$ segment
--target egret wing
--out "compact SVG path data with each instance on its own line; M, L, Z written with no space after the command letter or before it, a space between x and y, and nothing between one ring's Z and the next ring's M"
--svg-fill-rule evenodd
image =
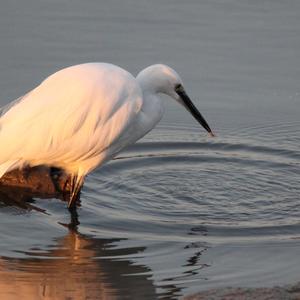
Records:
M0 123L0 143L5 146L0 150L0 177L3 172L1 168L3 164L8 170L7 161L14 161L14 167L19 167L25 163L32 165L44 164L61 166L67 169L75 169L80 165L88 171L104 160L108 148L116 143L122 135L132 124L141 108L142 102L141 92L134 79L129 73L120 72L116 74L116 70L102 67L96 64L87 64L63 70L49 77L39 86L26 95L1 116Z

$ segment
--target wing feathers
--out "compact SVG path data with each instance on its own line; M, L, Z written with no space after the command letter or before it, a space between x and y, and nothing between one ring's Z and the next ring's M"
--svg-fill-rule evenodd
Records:
M17 167L25 162L31 165L44 164L62 166L68 169L85 168L87 173L105 158L105 152L118 142L129 126L133 124L142 105L142 97L140 89L135 80L130 74L116 67L109 67L104 64L86 64L65 69L49 77L39 86L13 105L0 119L0 177L9 169ZM121 147L125 146L123 140ZM87 166L87 160L91 165Z

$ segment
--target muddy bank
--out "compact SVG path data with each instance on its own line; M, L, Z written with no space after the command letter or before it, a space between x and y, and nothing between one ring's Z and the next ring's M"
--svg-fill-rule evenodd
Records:
M185 297L184 300L254 300L252 299L259 300L300 300L300 282L294 285L289 285L281 287L265 288L233 288L215 289L198 293L196 294Z

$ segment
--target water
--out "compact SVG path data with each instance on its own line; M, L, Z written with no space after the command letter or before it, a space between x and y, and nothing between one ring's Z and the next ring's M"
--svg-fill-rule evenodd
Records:
M158 127L136 145L105 166L88 177L82 193L82 207L78 210L80 223L77 232L69 230L63 224L69 223L69 216L64 204L58 200L34 199L27 209L2 201L0 205L0 294L3 299L117 299L176 299L200 290L225 286L268 286L299 281L300 211L299 207L300 177L300 82L300 2L295 0L281 1L159 1L140 1L130 0L101 3L97 1L12 1L2 4L0 12L0 100L3 105L25 93L54 71L68 65L91 61L107 61L120 65L135 74L150 63L163 62L172 66L181 74L188 92L219 137L213 139L207 138L205 133L181 107L165 98L166 115Z

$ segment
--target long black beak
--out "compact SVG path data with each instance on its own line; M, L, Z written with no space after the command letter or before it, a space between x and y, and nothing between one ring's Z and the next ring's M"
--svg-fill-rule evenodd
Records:
M195 106L185 91L181 86L175 90L176 92L180 97L183 102L183 103L186 108L193 116L206 130L211 136L215 136L214 135L208 124L202 115L199 111Z

